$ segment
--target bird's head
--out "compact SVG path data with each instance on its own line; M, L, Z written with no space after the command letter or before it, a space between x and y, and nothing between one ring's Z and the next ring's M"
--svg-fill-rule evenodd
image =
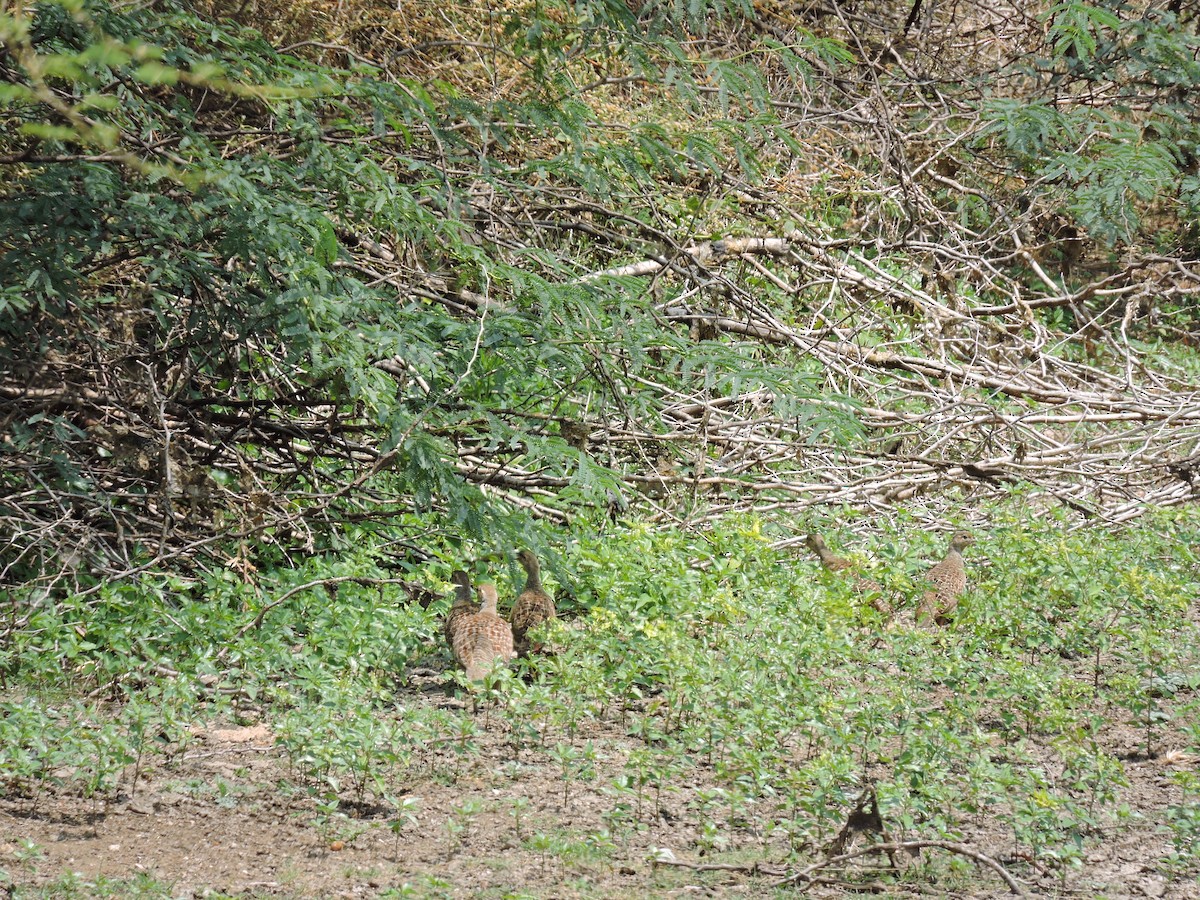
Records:
M962 531L958 531L951 537L950 546L951 550L960 552L968 546L974 543L974 536L968 532Z
M527 573L531 574L537 572L539 568L538 559L532 550L526 549L521 549L516 557Z
M455 570L451 575L450 580L455 586L455 603L470 603L472 594L470 577L467 572L460 570Z

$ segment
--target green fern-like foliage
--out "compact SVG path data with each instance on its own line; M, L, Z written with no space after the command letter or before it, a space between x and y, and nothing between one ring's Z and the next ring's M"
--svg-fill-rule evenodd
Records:
M1043 15L1047 33L1046 55L1032 52L1014 61L1012 68L1027 78L1021 97L992 96L983 106L986 138L996 137L1037 184L1050 186L1050 192L1090 236L1108 246L1133 242L1142 230L1145 211L1153 201L1187 202L1192 190L1186 174L1192 166L1200 124L1191 97L1200 81L1200 65L1196 62L1200 41L1193 26L1171 9L1148 9L1137 15L1118 0L1089 3L1072 0L1051 6ZM1104 94L1101 103L1084 99Z

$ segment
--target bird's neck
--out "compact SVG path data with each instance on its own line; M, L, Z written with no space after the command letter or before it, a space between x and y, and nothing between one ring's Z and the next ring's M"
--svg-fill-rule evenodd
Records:
M532 566L527 569L527 580L525 590L542 590L540 579L540 573L537 566Z

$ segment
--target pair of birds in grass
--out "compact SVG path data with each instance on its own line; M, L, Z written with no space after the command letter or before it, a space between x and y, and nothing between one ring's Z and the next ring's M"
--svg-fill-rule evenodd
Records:
M529 634L532 629L556 616L553 600L541 584L539 561L533 552L527 549L519 552L517 557L527 575L525 586L515 600L508 621L498 614L498 591L493 583L481 583L475 588L479 603L473 599L470 577L465 571L457 570L450 576L457 593L444 623L444 633L457 661L465 668L468 682L480 682L498 665L505 665L517 655L524 656L543 649Z
M960 596L966 591L968 585L962 551L975 541L970 533L961 531L952 534L945 557L924 573L924 579L929 585L915 609L918 623L926 624L931 621L939 625L945 625L956 608ZM882 598L882 589L879 584L857 574L855 563L833 554L819 535L810 533L806 538L806 545L816 553L827 570L847 574L852 577L858 591L872 595L872 606L883 615L890 616L892 611L888 609Z

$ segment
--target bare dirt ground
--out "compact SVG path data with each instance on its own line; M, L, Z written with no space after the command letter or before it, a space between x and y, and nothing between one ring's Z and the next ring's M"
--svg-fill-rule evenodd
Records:
M475 741L479 751L457 760L449 750L430 751L448 758L430 761L432 773L409 782L406 796L416 799L414 818L396 834L390 829L394 810L367 807L353 812L332 829L318 828L318 803L304 792L288 788L292 775L267 726L212 728L201 734L197 746L172 763L142 773L135 795L104 803L66 796L0 801L0 864L19 885L44 886L67 872L77 872L87 881L147 874L171 885L172 897L204 896L208 892L249 896L346 897L375 896L410 884L411 896L501 896L517 892L546 897L641 895L653 889L655 876L645 858L652 847L688 847L694 831L673 801L665 803L659 820L617 847L588 847L587 836L605 829L601 816L613 800L575 783L564 801L561 781L542 753L516 754L495 721ZM610 723L606 728L582 726L579 741L592 741L617 771L632 742ZM539 849L539 833L557 838L556 846ZM40 858L29 860L28 841L37 844ZM591 787L606 783L602 771Z
M365 806L323 828L316 799L297 786L268 724L205 728L185 753L142 769L136 788L107 803L57 795L0 800L0 867L12 882L10 896L58 896L63 875L76 871L86 883L149 876L175 897L226 895L257 897L518 897L777 896L777 873L790 871L781 842L749 820L723 824L721 862L746 866L747 870L701 871L649 862L666 847L677 862L704 864L706 859L694 802L700 790L715 786L701 764L679 778L657 811L644 810L637 828L615 828L606 840L606 818L617 801L607 789L629 752L642 744L615 722L584 723L575 743L596 748L595 778L571 783L565 799L559 771L543 749L515 751L500 717L478 712L477 752L460 755L445 747L432 749L398 787L398 797L414 798L414 818L393 832L396 810ZM1130 783L1119 799L1138 812L1129 822L1088 838L1085 865L1065 879L1011 855L1012 838L981 813L966 823L968 845L995 858L1024 883L1030 896L1193 898L1200 897L1195 880L1168 880L1155 866L1170 845L1159 827L1165 807L1181 800L1169 776L1173 765L1196 765L1186 755L1166 753L1152 760L1130 755L1124 765ZM890 896L1011 897L1000 878L968 864L951 869L944 853L906 887L874 885ZM848 882L875 882L868 869L882 861L869 856L807 888L807 896L838 897L857 893ZM404 699L462 709L463 701L425 687ZM1105 743L1136 748L1138 735L1115 728ZM747 868L757 860L765 866L757 875Z

